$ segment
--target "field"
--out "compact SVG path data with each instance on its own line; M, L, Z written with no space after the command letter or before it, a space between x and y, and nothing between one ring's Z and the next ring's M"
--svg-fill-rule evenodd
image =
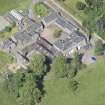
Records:
M33 8L34 13L38 16L40 17L44 17L44 16L48 15L49 11L47 6L45 4L41 3L39 3L35 4L35 6Z
M0 0L0 14L3 14L8 11L15 8L23 9L27 9L25 8L29 5L31 0Z
M6 68L8 64L10 64L14 62L15 61L14 58L6 53L0 51L0 72Z
M42 101L41 105L105 105L105 60L101 58L100 58L101 60L96 63L98 64L89 65L91 66L84 70L79 72L78 74L74 79L78 81L79 83L79 87L75 93L71 92L70 87L69 89L68 81L65 79L61 79L47 78L44 83L45 88L46 92L46 94Z

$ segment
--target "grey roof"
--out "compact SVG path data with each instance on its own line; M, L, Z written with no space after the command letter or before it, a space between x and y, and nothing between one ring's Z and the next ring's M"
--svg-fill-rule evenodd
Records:
M31 38L27 32L26 31L22 31L17 33L16 32L15 38L16 40L21 42L24 43L25 42L26 43L30 41L31 39Z
M53 56L49 51L42 46L37 43L34 43L26 47L21 51L22 55L28 57L29 54L30 56L32 52L38 52L44 55L49 57L50 58L54 57Z
M15 16L13 16L9 13L5 15L6 19L10 22L16 22L19 21L15 18L13 17Z
M34 52L39 52L44 55L50 58L53 58L55 55L55 51L57 55L58 50L57 52L57 49L54 48L53 45L52 45L44 39L43 38L39 38L36 42L28 46L21 50L21 54L24 56L28 57L28 55L30 55Z
M59 16L57 20L56 19L56 23L62 27L63 29L67 28L68 30L72 31L76 29L76 26L75 26L70 22L64 18L60 16Z
M74 47L76 45L82 41L85 40L85 36L81 35L83 34L77 31L76 31L74 32L70 35L67 37L63 39L58 39L60 40L56 41L54 45L59 49L63 51L67 50Z
M22 42L23 43L27 43L31 41L33 39L31 38L37 39L39 37L39 33L35 31L37 31L39 29L41 29L39 28L43 26L42 25L39 21L38 23L33 24L27 28L27 29L23 31L17 32L15 36L14 36L16 40Z
M2 47L2 48L7 49L11 47L13 46L11 45L16 45L9 39L8 39L4 41Z
M42 27L43 29L42 23L40 22L36 22L34 23L27 28L27 32L29 33L33 31L38 32L39 32Z
M44 21L47 25L48 24L52 21L56 20L58 16L59 15L55 12L52 13L46 17L44 17Z

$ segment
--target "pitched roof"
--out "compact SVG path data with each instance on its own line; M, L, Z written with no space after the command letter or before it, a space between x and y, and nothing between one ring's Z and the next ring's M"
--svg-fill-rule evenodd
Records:
M82 35L83 34L77 31L76 31L74 32L70 35L69 36L64 38L65 39L60 39L57 41L56 41L54 45L58 48L63 51L67 50L73 47L83 40L85 40L85 37Z

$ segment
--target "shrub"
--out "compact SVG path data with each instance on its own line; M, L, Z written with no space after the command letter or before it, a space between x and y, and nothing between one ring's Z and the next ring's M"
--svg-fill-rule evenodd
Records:
M6 32L11 32L12 30L13 29L9 26L6 26L5 29Z
M86 8L86 4L82 3L83 2L78 1L76 5L76 8L79 10L84 10Z
M59 38L61 35L62 30L58 29L57 28L54 32L54 38Z

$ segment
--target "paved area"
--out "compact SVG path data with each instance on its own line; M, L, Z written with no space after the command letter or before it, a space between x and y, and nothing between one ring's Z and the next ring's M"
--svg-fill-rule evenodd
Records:
M82 62L87 65L94 63L96 63L96 59L95 61L96 56L95 56L94 52L93 48L94 49L93 47L88 47L90 48L85 49L85 52L82 58Z

